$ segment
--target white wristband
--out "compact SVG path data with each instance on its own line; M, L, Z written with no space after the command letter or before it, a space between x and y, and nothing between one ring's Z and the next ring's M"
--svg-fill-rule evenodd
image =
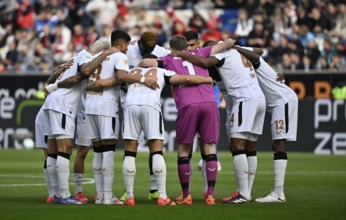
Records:
M50 93L58 89L58 87L57 83L53 84L50 84L45 87L45 89L46 89L48 93Z
M145 80L145 77L143 75L141 79L140 78L140 83L143 84L144 84Z

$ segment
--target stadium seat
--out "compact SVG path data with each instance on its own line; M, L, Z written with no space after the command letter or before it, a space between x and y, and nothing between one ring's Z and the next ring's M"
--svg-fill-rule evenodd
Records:
M223 31L226 30L233 32L235 31L237 22L238 10L230 9L226 9L222 15L220 15L220 20L222 24L222 29Z

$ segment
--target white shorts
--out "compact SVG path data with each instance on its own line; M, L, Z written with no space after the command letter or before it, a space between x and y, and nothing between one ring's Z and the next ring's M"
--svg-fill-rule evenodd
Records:
M35 138L36 148L48 148L47 140L47 136L44 135L44 125L46 124L45 120L46 121L43 109L41 108L37 115L36 114L35 123Z
M255 98L257 99L251 99L238 102L233 102L232 109L228 119L229 121L229 136L239 138L239 134L236 133L241 133L241 136L249 140L257 139L256 135L260 135L262 134L265 115L265 99ZM247 135L247 133L255 135Z
M124 122L123 139L138 140L140 136L142 129L146 140L157 139L164 140L164 126L162 117L161 112L149 106L144 106L130 105L125 108L124 113Z
M91 140L97 139L101 140L112 139L118 139L120 125L119 118L118 116L114 117L107 116L93 115L85 115L86 120L86 124L88 131L88 135Z
M271 109L271 115L272 113L271 122L271 128L272 140L286 139L288 141L296 141L297 131L298 109L298 100L297 98L289 100L290 101L284 105L278 106L277 106Z
M74 138L75 132L75 118L54 110L46 109L44 112L46 122L44 126L45 130L44 131L44 135L48 135L50 137L66 136L67 137Z
M84 114L78 114L77 119L77 124L76 133L75 144L79 146L84 146L88 147L92 146L92 143L88 133L88 129L85 116Z
M43 148L48 148L47 139L45 135L44 134L44 126L40 124L35 123L35 138L36 148L40 148L45 149Z

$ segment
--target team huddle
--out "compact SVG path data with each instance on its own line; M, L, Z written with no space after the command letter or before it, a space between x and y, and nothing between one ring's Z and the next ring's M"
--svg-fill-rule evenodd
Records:
M271 123L274 157L274 189L268 196L255 199L256 202L285 202L284 184L287 162L287 156L285 148L286 141L296 140L298 103L296 93L283 83L281 77L260 57L262 50L258 48L239 47L236 40L230 37L221 42L208 41L200 49L197 32L189 31L182 36L173 36L169 43L171 51L156 45L156 35L151 32L144 32L138 42L130 45L131 38L126 32L118 30L111 33L111 42L104 38L97 40L89 50L83 50L56 69L47 82L46 90L48 95L35 120L36 146L44 149L46 157L44 169L48 191L47 203L70 204L86 204L88 200L83 193L82 184L84 172L84 160L90 146L94 151L92 166L96 189L95 204L135 206L134 181L136 173L136 159L138 143L143 137L149 148L150 188L148 199L156 199L159 206L189 205L193 203L190 193L191 151L195 136L199 136L202 159L202 172L204 179L204 200L207 205L216 205L214 190L218 171L217 144L219 136L220 121L212 83L217 83L227 103L227 114L226 125L230 148L233 158L233 166L238 185L230 197L222 199L223 204L247 203L251 201L251 192L257 167L256 144L258 136L262 134L265 113L266 109L272 116ZM182 190L182 195L173 201L166 195L166 166L163 154L164 126L161 110L160 97L164 85L171 85L178 112L176 123L176 137L178 144L178 175ZM121 199L114 196L112 191L114 175L114 156L120 128L124 142L124 156L122 168L125 192ZM72 196L69 189L70 161L74 141L78 147L74 167L74 178L77 195ZM119 107L124 111L123 118L119 118Z

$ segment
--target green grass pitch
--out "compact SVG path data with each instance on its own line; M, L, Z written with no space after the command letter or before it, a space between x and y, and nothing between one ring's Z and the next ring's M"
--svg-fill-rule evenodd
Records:
M45 204L47 193L42 171L43 165L43 152L39 150L0 150L0 219L5 220L9 219L34 220L74 219L83 220L91 219L95 220L112 219L122 220L127 219L150 219L155 220L168 219L183 220L196 219L200 220L205 219L213 220L226 219L232 220L239 219L302 219L306 220L315 219L346 219L346 156L324 155L315 155L307 153L288 153L288 165L285 185L286 203L282 204L260 204L253 202L249 204L225 205L220 203L221 199L229 196L236 188L236 183L234 175L231 156L229 152L220 152L219 157L222 164L222 170L218 175L215 192L217 201L215 206L206 206L202 198L203 194L202 176L197 167L199 156L196 152L193 158L192 191L193 206L158 207L154 201L147 200L149 186L148 153L141 153L137 154L137 172L135 184L136 207L114 206L97 206L91 203L83 206ZM252 192L252 198L268 195L273 186L273 154L260 152L258 156L258 168ZM168 174L167 179L167 194L173 199L180 195L181 191L178 179L176 164L176 153L165 153ZM121 167L123 150L117 150L115 161L115 178L113 190L116 196L121 196L124 190ZM92 173L91 164L93 153L89 152L86 163L86 182L83 190L92 202L95 186L92 182ZM70 185L71 193L74 193L73 177L71 172ZM71 158L72 163L75 154Z

